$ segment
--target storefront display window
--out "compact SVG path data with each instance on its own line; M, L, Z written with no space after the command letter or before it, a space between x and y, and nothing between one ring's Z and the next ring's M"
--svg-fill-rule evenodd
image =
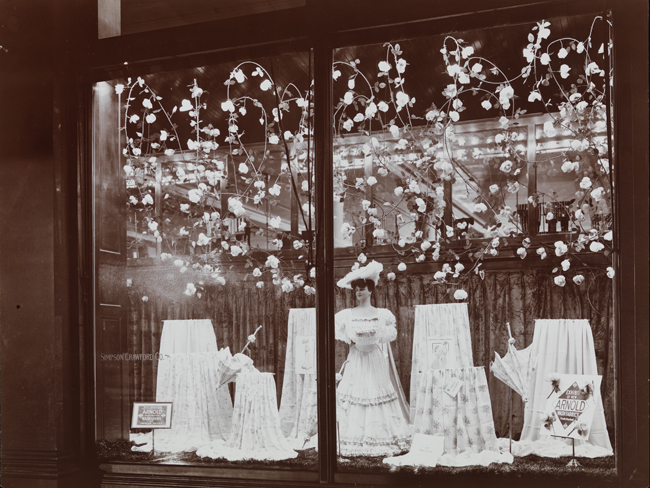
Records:
M337 388L338 468L347 473L388 471L445 473L456 468L489 466L495 470L555 469L549 458L571 455L574 441L579 457L597 458L584 473L614 476L613 341L612 246L610 147L608 140L608 24L600 17L543 20L535 23L337 49L332 67L334 130L334 244L350 251L337 265ZM571 396L562 374L569 374L593 402L594 415L587 433L587 415L549 407L547 396L560 403ZM565 429L574 414L573 428L557 431L556 418Z
M327 137L314 129L316 105L330 96L314 89L315 58L310 51L111 79L93 85L93 146L95 269L95 433L100 460L285 470L314 482L323 457L318 436L329 436L319 424L319 392L335 389L336 457L330 461L336 473L424 474L554 472L576 456L582 464L571 471L587 478L614 478L615 419L613 210L609 23L603 17L590 15L548 19L513 25L339 47L333 50L331 107L333 143L323 161L315 149ZM326 278L315 272L330 266L336 285L331 323L317 319ZM318 330L334 331L333 381L318 380L326 349ZM173 417L170 429L145 428L132 422L164 413ZM326 208L316 204L317 189L324 186L323 174L332 175L333 196ZM316 251L320 244L334 245L333 261L319 268ZM333 232L315 232L326 210L332 210ZM171 413L155 405L171 402Z
M97 225L98 308L97 349L97 435L100 454L116 455L118 459L183 463L280 466L292 469L315 469L317 456L312 438L317 434L315 294L313 178L313 93L310 52L97 83L94 88L95 162ZM156 430L131 427L136 402L172 402L172 428Z

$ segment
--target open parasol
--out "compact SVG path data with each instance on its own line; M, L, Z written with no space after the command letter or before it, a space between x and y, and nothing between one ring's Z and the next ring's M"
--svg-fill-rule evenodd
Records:
M502 359L495 350L495 360L489 365L493 375L510 387L509 414L509 428L510 452L512 452L512 390L516 391L521 397L524 402L528 402L528 392L531 378L533 373L534 365L530 365L530 358L531 346L521 350L517 350L514 345L515 341L512 335L509 323L506 323L509 335L508 346L508 351Z
M514 348L515 340L512 336L509 322L507 325L509 337L508 344L508 351L502 359L496 351L495 354L495 359L490 365L490 369L494 375L496 377L507 385L521 396L524 402L528 402L528 389L533 369L529 363L531 346L521 350Z
M219 369L217 381L217 389L226 384L234 380L239 373L251 372L255 369L251 358L241 353L237 353L233 357L230 353L229 348L224 349L229 354L221 362Z
M217 378L217 389L226 384L235 380L236 376L240 373L250 373L258 370L253 365L253 360L248 356L242 353L248 348L250 343L255 342L256 334L263 326L259 326L255 331L255 332L248 337L248 341L240 353L238 353L232 356L228 347L219 351L225 356L221 360Z

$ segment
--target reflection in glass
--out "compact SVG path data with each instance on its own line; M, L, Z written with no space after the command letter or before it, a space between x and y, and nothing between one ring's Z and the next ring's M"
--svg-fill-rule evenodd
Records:
M126 460L209 464L276 465L305 469L316 468L316 356L314 243L312 93L310 52L104 82L95 85L95 166L99 259L99 321L105 325L96 329L98 376L98 444L101 456ZM131 402L173 402L171 430L129 429ZM118 406L125 415L112 413L106 406ZM108 327L110 316L119 327Z

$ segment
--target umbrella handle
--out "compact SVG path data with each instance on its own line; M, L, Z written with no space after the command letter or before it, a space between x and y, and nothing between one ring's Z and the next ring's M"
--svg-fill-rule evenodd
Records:
M506 324L508 330L509 338L512 338L512 335L510 325L508 321Z

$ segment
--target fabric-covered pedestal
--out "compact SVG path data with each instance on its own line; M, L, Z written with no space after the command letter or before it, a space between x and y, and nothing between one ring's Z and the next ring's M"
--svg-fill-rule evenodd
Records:
M317 432L316 333L316 312L314 308L294 309L289 310L287 343L282 394L279 411L282 432L294 449L300 449L314 447L310 440Z
M256 372L239 374L237 378L237 386L231 433L227 441L216 441L198 450L197 455L201 457L222 458L232 461L249 459L256 460L278 460L294 458L298 455L292 448L281 432L277 403L275 383L272 373L263 373Z
M547 378L552 373L586 375L598 375L597 365L592 331L588 320L578 320L561 319L557 320L536 320L529 361L536 366L528 388L529 400L526 404L523 430L520 441L512 451L517 455L533 453L540 455L548 455L549 451L545 446L550 442L555 444L566 441L541 436L540 432L551 385ZM612 448L607 429L601 395L598 389L594 393L596 400L596 408L589 436L586 441L576 441L576 455L589 457L606 456L613 454ZM565 443L569 454L571 441ZM551 453L558 452L556 447Z
M226 439L230 431L233 407L227 386L217 389L219 368L225 353L218 351L215 333L210 320L166 320L164 324L161 337L160 357L158 367L156 402L173 402L172 429L158 429L155 435L155 450L176 452L194 450L217 439Z
M413 428L415 434L444 437L444 453L433 465L457 466L486 465L494 462L501 463L512 463L512 456L506 452L500 452L495 432L490 398L484 367L472 367L470 368L438 369L425 371L420 376ZM430 461L413 452L403 456L385 459L384 463L395 466L407 465L428 466Z
M479 452L485 449L496 449L496 439L490 399L485 371L483 367L473 367L471 368L430 370L421 375L418 390L418 402L415 407L414 432L432 435L445 435L445 452L454 453L466 451Z
M421 374L430 369L461 368L470 368L474 366L473 361L467 304L462 302L457 304L441 304L419 305L415 306L415 316L411 378L410 392L411 420L415 418L415 406L418 401L418 389Z

